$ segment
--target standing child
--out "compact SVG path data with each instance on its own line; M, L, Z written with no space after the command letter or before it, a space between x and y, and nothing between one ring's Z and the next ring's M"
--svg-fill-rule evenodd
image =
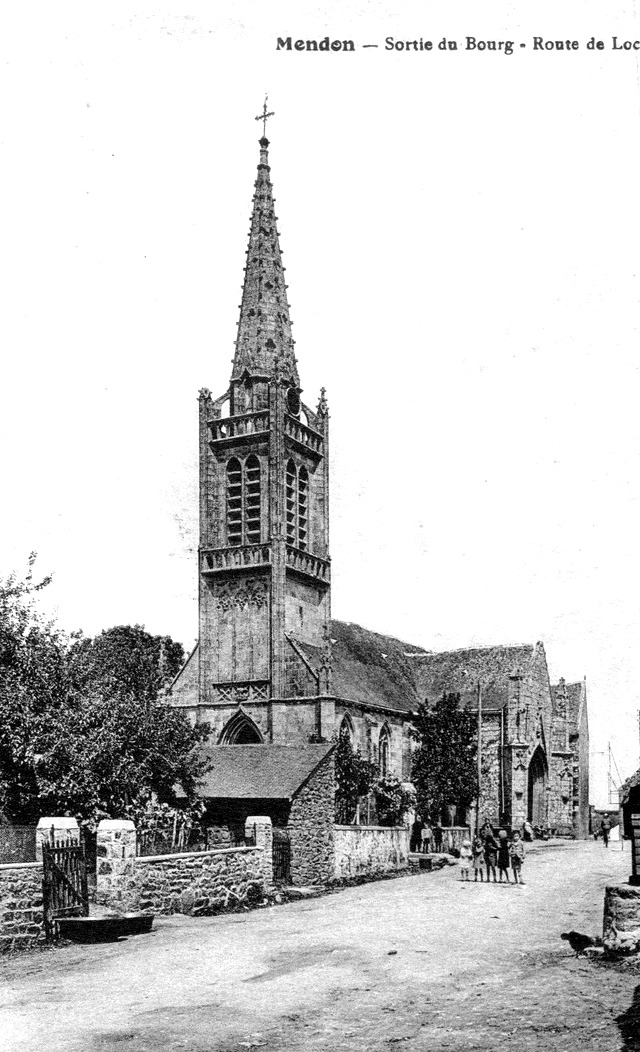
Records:
M471 848L471 842L466 838L463 842L460 852L460 863L461 879L467 881L469 878L469 870L473 855Z
M510 852L514 881L515 884L522 883L521 871L525 856L524 842L522 840L518 831L514 831L512 842L510 846Z
M497 881L496 871L499 843L494 834L493 829L489 826L485 836L484 846L485 850L485 856L487 872L487 881L489 882L492 874L493 876L493 882Z
M429 853L431 845L432 831L428 822L425 822L421 832L421 845L422 853Z
M485 862L484 843L482 838L478 835L474 839L473 848L474 881L477 882L479 873L480 877L480 881L483 882L484 878L483 869Z
M509 845L506 830L502 829L499 831L498 866L498 871L499 877L498 882L503 882L503 874L506 878L506 882L510 883L509 873L510 855Z

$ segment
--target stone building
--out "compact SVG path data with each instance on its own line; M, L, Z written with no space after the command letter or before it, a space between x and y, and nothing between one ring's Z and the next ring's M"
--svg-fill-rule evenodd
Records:
M486 773L481 807L496 818L503 811L515 822L528 815L540 823L552 819L566 832L583 827L575 815L575 763L579 768L579 808L585 807L587 748L586 699L574 701L574 685L551 688L542 644L436 654L331 618L331 568L329 538L329 413L324 388L314 409L304 401L292 333L270 174L267 138L261 139L234 360L228 386L218 397L205 388L199 395L200 439L199 642L170 690L171 703L185 709L193 720L210 722L212 746L252 746L258 764L259 747L300 746L331 741L342 729L382 773L411 779L411 714L425 698L432 700L445 690L459 690L468 705L476 703L478 681L483 695L483 737ZM230 809L230 795L218 781L207 790L214 811L221 800Z

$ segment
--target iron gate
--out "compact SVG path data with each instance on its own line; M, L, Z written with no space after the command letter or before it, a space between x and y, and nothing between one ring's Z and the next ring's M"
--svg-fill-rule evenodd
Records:
M50 842L43 842L43 911L46 940L51 941L58 937L57 918L75 916L88 916L89 912L86 863L84 846L77 843L54 841L53 836Z
M290 883L291 853L291 846L288 831L283 829L274 828L272 832L273 839L272 844L273 876L274 882L287 884Z

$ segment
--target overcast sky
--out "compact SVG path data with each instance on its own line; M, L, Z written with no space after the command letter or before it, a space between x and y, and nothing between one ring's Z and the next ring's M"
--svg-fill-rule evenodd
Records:
M605 804L608 741L624 777L638 766L639 478L638 270L640 235L640 96L637 51L612 51L612 39L640 39L634 3L517 2L267 3L245 1L179 4L168 0L162 15L143 3L7 4L0 15L0 172L3 497L0 574L21 569L34 548L42 571L56 573L48 600L64 627L92 633L114 624L138 622L192 646L196 636L197 393L204 385L221 395L230 376L260 129L253 119L269 90L272 171L304 399L313 406L326 385L332 418L332 502L333 614L433 650L544 640L552 679L588 680L595 803ZM355 53L276 52L276 38L318 39L354 39ZM459 51L386 51L385 37L457 41ZM464 50L465 37L515 41L514 53ZM533 51L532 39L579 40L578 51ZM585 49L592 34L606 42L603 52Z

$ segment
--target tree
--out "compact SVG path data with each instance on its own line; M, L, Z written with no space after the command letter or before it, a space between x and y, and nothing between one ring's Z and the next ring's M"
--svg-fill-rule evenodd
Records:
M189 804L196 803L198 781L207 766L198 747L208 734L207 724L192 726L180 710L167 705L161 691L180 667L184 650L169 637L152 636L140 626L119 626L90 639L81 636L69 639L38 616L34 595L49 582L33 582L33 556L24 582L12 577L0 584L0 811L14 822L29 824L44 814L76 813L89 820L104 817L131 817L155 795L161 803L175 804L179 785Z
M446 692L433 708L421 703L414 721L414 727L418 748L414 755L412 777L416 789L418 809L432 821L442 820L448 806L467 808L477 796L477 727L476 714L460 707L460 694Z
M378 779L373 787L378 824L385 826L394 826L402 824L404 816L415 801L415 795L411 790L406 788L400 780L393 775L387 775Z
M375 766L361 757L359 752L353 750L348 732L344 730L339 734L335 754L335 775L336 779L335 812L337 821L346 824L352 823L356 816L359 801L362 796L368 795L377 775L377 770Z

